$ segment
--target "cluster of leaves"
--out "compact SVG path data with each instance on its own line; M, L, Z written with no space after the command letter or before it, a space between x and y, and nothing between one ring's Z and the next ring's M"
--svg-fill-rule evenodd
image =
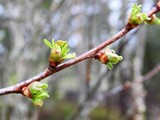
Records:
M140 24L145 21L149 21L150 19L147 15L146 13L142 13L141 10L142 5L141 7L141 5L133 4L131 13L129 17L129 23L136 24Z
M48 85L43 83L38 82L35 82L31 83L28 87L32 101L34 105L38 106L42 106L43 104L43 99L50 97L49 96L47 90L46 92L46 88L48 88Z
M116 54L115 55L115 51L113 50L106 50L105 53L108 58L109 62L108 60L107 66L110 70L111 69L113 68L113 64L116 64L123 59L123 57Z
M51 43L46 39L44 39L44 43L49 47L51 48L51 51L49 59L50 63L51 66L55 67L59 64L66 59L71 58L75 58L76 56L76 54L74 53L69 54L68 55L69 49L70 51L69 46L67 41L59 40L58 40L55 42L53 38Z
M75 53L69 54L68 53L70 49L69 48L68 43L67 41L59 40L55 42L53 38L51 44L48 40L44 39L44 43L50 48L51 48L51 52L49 58L50 65L53 67L55 67L59 64L64 60L68 58L75 58ZM43 104L43 99L48 98L49 96L47 90L46 92L46 88L48 88L48 86L49 85L38 82L34 82L32 83L26 87L24 87L23 94L24 95L29 98L31 98L32 101L34 105L38 106L42 106Z
M113 64L117 64L119 61L123 59L123 57L116 54L114 50L112 50L108 47L106 47L106 48L98 53L97 53L95 58L99 60L101 63L106 64L109 69L112 69L113 68Z
M146 13L142 13L141 10L142 6L141 5L133 4L131 13L129 17L129 23L137 25L142 23L143 22L147 23L148 24L159 24L160 26L160 19L158 17L157 18L155 14L150 18L148 17Z

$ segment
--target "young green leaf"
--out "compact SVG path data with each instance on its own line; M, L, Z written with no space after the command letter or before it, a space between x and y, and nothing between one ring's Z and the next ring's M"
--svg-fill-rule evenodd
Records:
M74 53L70 54L67 54L67 55L63 57L63 59L74 58L76 57L76 54Z
M134 16L139 13L140 13L141 9L142 6L140 5L138 6L137 4L133 4L132 9L131 15Z
M44 43L49 47L52 48L52 44L46 39L44 39Z
M45 98L48 98L49 96L47 90L46 92L46 88L49 86L45 83L45 84L37 82L34 82L32 83L28 86L31 96L32 101L34 105L38 106L42 106L43 102L44 97Z
M67 41L59 40L58 39L55 43L61 47L61 49L67 44L68 45Z
M141 7L141 5L133 4L131 13L129 19L129 23L136 24L141 24L141 23L146 21L149 20L151 19L146 15L148 14L140 12L141 10L142 5Z
M59 40L58 40L55 42L53 38L51 44L48 40L44 39L44 43L51 48L50 56L49 57L49 64L51 67L55 67L59 64L65 60L63 59L71 58L75 58L75 53L73 54L68 54L69 50L70 50L68 46L68 42L67 41Z
M55 43L54 44L54 39L52 37L52 48L53 46Z
M32 99L33 104L36 106L42 106L43 105L43 101L39 99Z
M117 64L119 61L123 59L123 57L116 54L115 51L110 49L108 45L106 48L95 55L95 59L98 59L101 63L106 64L109 69L112 69L113 65L113 64Z
M62 52L61 50L62 54L62 57L66 56L69 51L68 44L69 43L65 44L62 48Z
M109 62L106 64L108 68L109 69L111 70L113 67L112 63Z

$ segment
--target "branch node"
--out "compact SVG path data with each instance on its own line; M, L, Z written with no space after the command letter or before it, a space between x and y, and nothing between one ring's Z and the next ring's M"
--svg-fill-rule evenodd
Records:
M26 86L21 89L21 94L29 98L31 98L31 94L29 89L28 86Z
M49 64L48 70L53 71L55 71L57 66L53 66Z
M128 22L125 27L126 30L129 31L139 26L137 25L139 24L128 23L130 22Z

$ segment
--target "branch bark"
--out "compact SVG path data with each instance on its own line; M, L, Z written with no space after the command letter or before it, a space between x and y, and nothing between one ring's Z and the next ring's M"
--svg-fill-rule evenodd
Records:
M96 47L87 52L72 60L70 60L66 62L59 65L55 68L54 69L49 67L45 70L39 74L35 76L34 77L17 84L13 85L12 86L0 89L0 95L3 95L13 93L20 93L22 92L22 88L25 86L29 85L31 83L36 81L40 81L49 76L64 69L69 67L73 65L89 58L94 58L94 55L101 50L107 46L113 43L121 38L125 35L131 30L135 28L135 26L133 28L133 25L131 25L127 23L127 24L122 30L112 37ZM148 17L150 17L154 14L160 11L160 0L157 2L157 6L152 9L148 14ZM136 26L137 28L139 25Z

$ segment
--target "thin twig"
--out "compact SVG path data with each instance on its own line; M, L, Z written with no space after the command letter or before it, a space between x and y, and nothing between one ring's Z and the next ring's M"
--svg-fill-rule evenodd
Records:
M125 83L116 87L115 87L109 91L107 92L106 97L109 97L114 95L124 90L126 90L131 89L133 84L135 83L133 82L125 82ZM149 80L159 73L160 71L160 64L155 67L150 71L143 76L136 79L138 80L135 82L140 82L141 83L145 82Z

